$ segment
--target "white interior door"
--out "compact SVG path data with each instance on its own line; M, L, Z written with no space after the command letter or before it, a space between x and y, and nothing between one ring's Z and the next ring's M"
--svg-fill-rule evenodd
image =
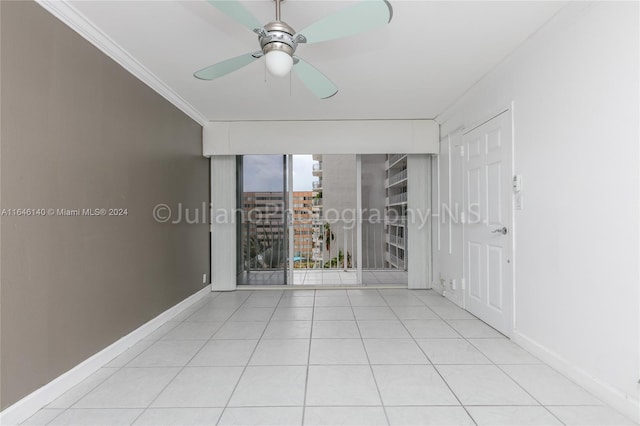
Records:
M463 135L463 158L465 210L467 217L464 227L463 245L464 249L465 305L466 309L504 334L510 335L513 328L513 318L512 193L511 184L512 174L512 148L511 113L506 111Z

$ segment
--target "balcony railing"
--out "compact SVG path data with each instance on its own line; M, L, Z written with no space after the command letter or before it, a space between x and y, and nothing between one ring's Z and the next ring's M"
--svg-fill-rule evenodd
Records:
M395 266L399 269L403 269L404 267L404 261L403 259L399 259L397 256L391 255L389 256L390 262L391 264Z
M311 247L310 253L303 257L309 258L309 262L298 263L293 266L297 269L303 268L324 269L335 269L348 270L356 268L356 224L354 220L330 220L314 219L312 222L313 234L306 236ZM293 226L294 230L299 225L294 219Z
M391 195L389 198L389 204L397 204L407 202L407 194L405 191L404 193L394 194L396 195Z
M321 163L314 163L313 166L313 171L318 171L322 170L322 166Z
M407 178L407 170L405 169L393 175L389 178L389 185L392 185Z
M316 181L312 182L312 188L315 190L321 189L322 187L322 182L320 181Z
M403 157L407 155L405 154L394 154L389 156L389 166L393 165L394 164L399 161Z
M404 248L404 238L399 236L394 235L390 235L389 238L389 242L394 245L402 248L403 246Z

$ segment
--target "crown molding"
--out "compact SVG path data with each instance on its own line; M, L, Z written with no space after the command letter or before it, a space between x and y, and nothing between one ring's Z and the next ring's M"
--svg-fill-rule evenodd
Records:
M199 124L203 125L208 121L201 113L143 65L105 33L97 27L85 16L81 13L67 0L34 0L41 6L104 53L179 109Z

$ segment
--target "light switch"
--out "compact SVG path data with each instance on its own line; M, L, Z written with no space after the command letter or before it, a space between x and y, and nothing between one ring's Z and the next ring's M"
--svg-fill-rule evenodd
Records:
M513 177L513 180L512 185L514 193L519 193L522 189L522 175L518 174Z
M523 210L523 196L519 194L517 194L515 198L515 206L516 210Z

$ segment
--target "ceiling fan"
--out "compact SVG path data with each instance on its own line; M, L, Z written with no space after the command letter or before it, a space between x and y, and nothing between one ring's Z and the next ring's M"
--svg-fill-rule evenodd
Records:
M312 65L295 55L298 44L322 42L360 33L391 22L392 8L388 0L364 0L355 5L328 16L297 32L288 24L280 19L281 0L275 0L275 21L262 25L238 0L207 0L210 4L258 35L260 50L225 60L195 72L194 77L204 80L213 80L235 71L264 56L267 68L272 75L279 77L287 75L292 69L304 84L318 97L322 99L329 98L337 93L338 89L331 81Z

